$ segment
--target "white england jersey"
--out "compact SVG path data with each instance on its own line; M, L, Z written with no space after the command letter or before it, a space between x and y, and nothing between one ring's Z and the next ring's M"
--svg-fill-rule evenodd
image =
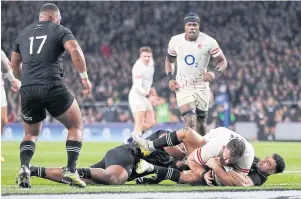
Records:
M206 163L210 158L214 157L219 156L223 148L223 146L226 146L229 141L236 138L240 139L244 141L246 147L243 156L237 160L238 161L234 163L232 168L226 167L224 167L227 172L229 169L233 169L240 173L244 175L247 175L250 169L254 159L254 149L253 147L245 138L233 131L224 127L218 127L220 128L213 129L209 131L209 133L204 136L204 138L207 142L204 146L194 151L193 154L195 161L202 165Z
M142 86L149 95L149 93L153 82L154 68L154 63L153 59L151 59L148 65L145 65L139 58L134 65L132 71L132 79L133 81L132 90L135 90L138 94L138 92L135 87L135 81L139 79L142 79Z
M4 82L3 78L2 69L0 71L0 93L1 97L0 102L1 107L7 107L7 103L6 94L4 87ZM9 65L9 62L9 61L5 53L1 50L1 60L6 61L7 61ZM3 67L2 65L1 63L1 67Z
M7 58L7 57L3 50L1 50L1 60L7 60L8 63L9 60ZM0 86L4 86L4 82L3 77L2 70L1 68L0 75L1 77L0 82ZM1 63L1 67L4 67L2 65Z
M218 44L216 40L209 36L204 33L200 32L198 37L196 41L187 41L185 38L185 33L173 36L169 42L168 49L168 54L177 57L177 71L176 80L180 87L191 87L199 89L209 89L209 82L204 82L203 78L205 73L207 72L207 67L209 63L211 56L216 57L220 55L221 51Z

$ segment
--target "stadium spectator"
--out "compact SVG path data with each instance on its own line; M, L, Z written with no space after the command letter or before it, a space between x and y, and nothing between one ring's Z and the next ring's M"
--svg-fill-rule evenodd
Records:
M119 120L119 114L121 111L118 106L114 104L113 100L110 96L107 100L107 104L102 110L103 118L102 122L105 123L114 122L118 122ZM90 115L87 117L94 116L91 114L92 115L87 114ZM90 108L89 110L91 110Z
M152 47L157 66L155 71L154 82L158 95L164 97L169 103L170 109L174 116L176 108L171 100L173 93L169 92L163 67L168 41L171 36L182 32L183 26L182 16L190 12L195 12L201 16L201 30L217 39L228 60L228 69L211 86L212 93L216 94L221 84L227 84L232 109L237 121L255 121L259 126L259 139L263 134L269 112L263 112L262 107L267 109L266 105L269 98L273 98L278 105L277 110L268 121L269 126L274 126L276 122L289 122L300 121L301 102L301 39L297 36L300 32L301 7L299 2L238 2L234 4L230 2L100 2L56 2L60 8L66 11L62 13L65 26L73 30L86 55L87 65L89 65L91 82L95 85L90 98L84 98L77 93L81 85L75 80L78 76L71 66L71 61L65 61L64 66L67 83L80 104L87 103L91 104L112 97L114 102L127 101L129 90L131 86L131 70L141 46L148 45ZM19 15L19 13L30 13L34 10L38 10L44 2L33 2L3 1L1 5L2 17L2 48L6 54L10 55L13 40L17 37L18 32L35 19L35 15ZM9 121L20 121L20 108L19 96L7 90ZM98 109L91 107L92 120L99 122L105 120ZM216 120L209 111L207 122L214 124ZM113 121L131 121L119 115ZM177 117L171 117L170 121L177 121ZM123 115L123 111L117 114ZM215 63L211 63L212 68Z

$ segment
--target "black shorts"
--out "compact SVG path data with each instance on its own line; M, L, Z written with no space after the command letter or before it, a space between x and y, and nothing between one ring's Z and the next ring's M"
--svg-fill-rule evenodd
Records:
M73 102L74 98L71 94L67 89L65 85L58 86L48 85L30 85L21 87L20 91L21 97L21 110L22 114L21 114L23 121L30 124L40 122L46 118L46 110L54 117L60 116L67 111Z
M104 158L101 162L104 163L104 169L110 166L114 165L118 165L124 168L127 172L129 177L131 176L133 169L136 163L135 159L135 155L134 151L128 148L125 148L121 146L114 148L109 150L106 154ZM93 168L95 168L95 166L90 166Z

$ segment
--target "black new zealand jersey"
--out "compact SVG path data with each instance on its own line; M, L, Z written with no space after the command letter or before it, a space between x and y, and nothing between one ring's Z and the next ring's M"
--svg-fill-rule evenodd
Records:
M140 159L143 159L152 164L164 167L167 167L174 162L174 160L167 152L162 149L163 150L157 150L153 152L148 156L144 157L141 152L140 148L134 143L130 144L120 146L120 147L129 148L133 150L135 155L135 159L137 163ZM161 134L166 133L171 133L168 131L162 130L158 130L160 131L157 131L145 139L152 140L154 140L160 137ZM135 178L143 176L136 173L135 169L133 169L133 171L131 175L128 180L129 181L135 179Z
M41 22L35 23L25 28L20 34L14 43L13 50L15 52L21 54L22 60L22 79L21 77L22 86L31 85L60 85L64 84L63 81L63 60L65 52L64 43L69 40L75 40L75 38L70 30L61 25L58 25L50 21Z
M260 186L266 182L267 178L267 176L259 171L256 166L259 161L260 161L259 158L255 157L253 161L252 165L249 172L248 177L250 177L253 182L254 186Z

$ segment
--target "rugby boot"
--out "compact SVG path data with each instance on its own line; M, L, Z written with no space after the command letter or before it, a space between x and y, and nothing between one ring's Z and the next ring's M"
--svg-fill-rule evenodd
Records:
M62 181L71 185L72 186L76 186L82 188L86 187L86 183L80 179L80 177L77 171L73 173L68 169L70 168L64 167L62 173L63 180Z
M154 150L152 150L149 146L150 142L149 141L142 138L138 136L133 136L133 138L135 142L139 147L140 148L143 155L146 156L150 155Z
M142 159L140 159L140 160L136 165L136 170L137 174L142 174L146 172L150 172L153 171L154 167L155 166Z
M25 166L24 165L20 168L19 175L17 177L17 183L20 188L31 188L30 177L30 173L29 169Z

